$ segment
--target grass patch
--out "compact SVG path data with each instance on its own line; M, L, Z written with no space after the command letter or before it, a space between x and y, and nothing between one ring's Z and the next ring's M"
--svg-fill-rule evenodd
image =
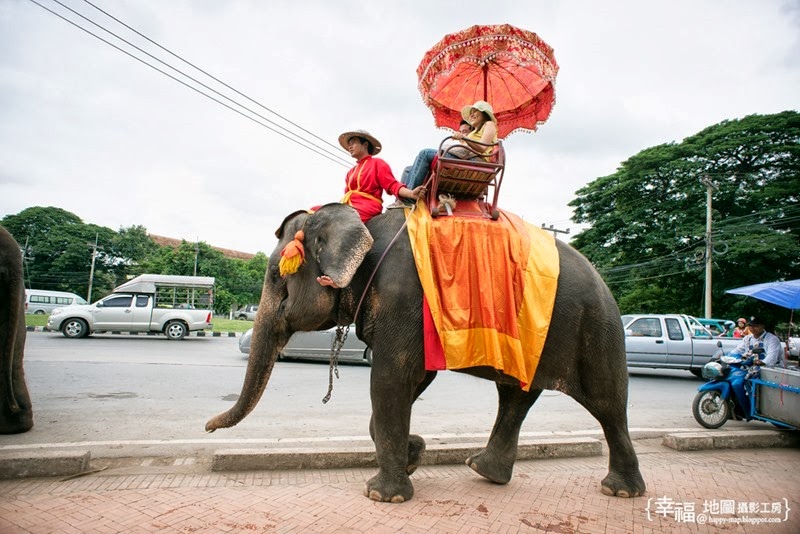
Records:
M26 326L45 326L50 315L46 314L34 315L35 314L26 314L25 317Z
M211 331L218 332L233 332L242 333L253 327L253 321L228 319L220 316L216 316L212 318L213 327Z
M242 333L253 326L253 321L233 320L225 318L221 316L212 317L213 332L231 332ZM25 314L26 326L38 326L42 327L46 325L49 315L33 315Z

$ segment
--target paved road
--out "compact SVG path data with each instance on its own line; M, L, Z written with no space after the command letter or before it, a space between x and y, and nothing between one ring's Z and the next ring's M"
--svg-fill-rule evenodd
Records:
M206 419L230 407L239 394L247 359L237 351L237 338L190 338L174 343L160 337L99 335L74 341L57 334L34 332L27 335L25 369L35 408L35 427L30 433L0 437L0 451L50 444L85 446L91 442L93 456L146 455L179 449L187 454L223 447L264 444L296 446L306 443L368 441L367 433L370 410L368 390L369 367L342 364L330 403L322 405L328 382L328 364L301 362L278 362L267 390L258 407L238 426L207 435L203 430ZM412 417L412 431L446 440L485 439L495 419L496 395L493 383L457 373L442 372L417 403ZM632 433L639 436L659 434L677 429L698 430L689 408L699 381L686 372L630 370L629 420ZM579 404L559 392L545 392L530 414L522 430L524 438L566 434L601 435L599 425ZM760 423L727 423L726 428L765 429Z

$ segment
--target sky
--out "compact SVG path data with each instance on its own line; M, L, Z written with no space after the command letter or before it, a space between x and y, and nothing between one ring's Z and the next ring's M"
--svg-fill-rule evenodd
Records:
M498 204L529 222L571 232L558 237L567 240L581 228L570 220L575 192L597 178L614 173L621 163L647 147L679 141L723 120L800 109L800 0L621 0L409 1L92 0L93 4L257 102L324 140L312 140L327 149L344 130L366 129L383 143L382 157L398 177L421 148L437 146L448 131L437 129L418 92L416 69L426 51L447 34L478 24L509 24L534 32L552 47L560 69L555 85L556 102L549 120L534 133L514 133L506 140L507 168ZM343 150L334 162L204 97L59 18L29 0L0 0L0 218L34 206L55 206L74 213L85 222L115 229L142 224L150 233L252 253L271 252L276 242L274 233L288 213L342 198L346 170L355 163ZM283 128L289 124L185 65L81 0L59 1L257 111ZM145 56L74 15L53 0L35 0L139 56ZM395 198L384 195L385 206Z

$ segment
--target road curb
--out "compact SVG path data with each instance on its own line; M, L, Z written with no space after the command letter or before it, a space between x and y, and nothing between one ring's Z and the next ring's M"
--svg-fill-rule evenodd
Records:
M0 479L29 478L64 476L79 474L88 470L90 461L90 451L61 451L57 452L37 451L36 452L14 453L0 453Z
M266 448L218 449L212 454L211 472L219 472L354 468L373 468L377 466L375 449L370 445L343 448L317 447L273 449ZM682 452L722 449L800 448L800 435L796 432L772 430L755 430L751 431L721 431L677 432L664 435L661 445L669 449ZM0 453L0 479L9 479L69 476L85 472L89 469L90 455L89 450L65 451L50 451L38 449L30 451L13 451ZM517 460L573 458L601 456L603 452L602 441L591 437L572 437L568 438L545 438L522 440L518 445ZM461 464L469 457L484 449L486 444L471 442L430 444L422 457L421 465L446 465ZM430 443L438 438L428 438Z
M292 470L305 469L356 468L377 467L375 449L371 447L354 447L343 450L321 450L317 448L302 448L273 451L262 449L221 449L214 452L211 467L212 471ZM559 439L544 439L520 442L517 451L517 460L602 456L602 446L599 440L592 438L572 438L567 440ZM440 465L461 464L469 457L484 449L486 445L472 444L449 444L447 445L432 445L427 448L422 457L421 465Z
M192 336L199 337L240 337L244 332L217 332L195 331L186 333L186 337ZM111 331L107 332L96 332L100 334L127 335L134 336L163 336L163 333L157 332L137 332L115 331ZM41 326L26 326L26 331L31 332L58 333Z
M713 433L715 432L692 432L668 434L664 436L662 444L666 447L679 451L692 451L718 449L776 448L783 447L793 448L800 447L800 437L797 432L789 431L755 430Z

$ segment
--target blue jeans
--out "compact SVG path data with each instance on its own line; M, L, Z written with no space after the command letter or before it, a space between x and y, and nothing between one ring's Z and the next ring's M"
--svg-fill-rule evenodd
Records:
M428 148L420 151L411 167L407 168L408 172L404 171L401 181L407 188L412 189L422 185L430 170L431 164L438 150Z

